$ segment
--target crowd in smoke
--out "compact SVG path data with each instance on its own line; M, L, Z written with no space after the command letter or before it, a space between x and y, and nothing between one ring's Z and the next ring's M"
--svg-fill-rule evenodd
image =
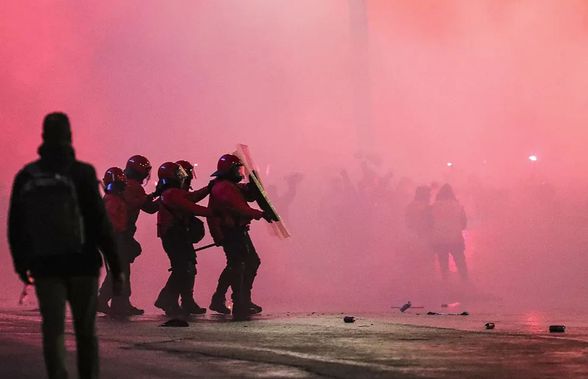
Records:
M444 2L420 4L410 1L365 1L366 24L350 24L349 2L296 1L284 6L281 2L227 0L169 7L158 4L107 2L100 7L82 7L73 2L33 4L8 3L3 7L4 69L0 71L4 141L0 170L4 183L0 189L0 209L5 210L11 179L21 163L33 159L38 140L38 119L46 112L60 109L70 113L79 127L74 136L81 159L94 163L100 172L136 153L146 154L155 165L171 159L193 159L199 162L198 184L205 187L217 157L240 143L250 144L261 160L285 164L266 180L285 194L289 172L304 173L289 207L275 200L294 236L289 240L255 239L264 260L260 273L258 293L273 304L337 307L365 304L379 308L432 295L440 286L435 257L416 259L409 250L403 212L418 186L452 185L467 214L466 251L471 287L500 299L515 296L519 302L568 304L586 293L582 270L586 265L588 189L581 171L585 164L586 84L586 2ZM146 243L145 259L137 263L137 295L142 306L151 304L159 282L150 279L165 276L166 259L155 233L155 220L140 220L138 234ZM211 250L202 253L197 290L208 296L223 259ZM10 298L19 289L4 256L0 298ZM340 158L354 150L372 147L382 153ZM541 156L533 169L524 158L534 150ZM454 159L455 167L445 167L442 159ZM351 111L360 103L363 119ZM417 270L426 265L433 266L426 274ZM364 32L365 41L349 32ZM251 232L265 234L261 226Z
M498 185L485 178L453 168L427 181L396 175L377 159L361 157L355 161L357 167L347 166L334 171L326 168L322 185L308 177L300 183L300 193L292 202L287 220L294 231L292 241L273 245L275 250L286 250L286 254L270 258L263 271L261 283L272 280L272 262L279 259L288 270L280 284L289 299L299 306L382 310L409 300L418 303L434 305L455 302L528 307L577 307L586 288L581 278L582 268L588 261L584 253L588 242L585 238L587 201L586 193L580 185L572 190L529 170L528 175L507 184ZM437 256L431 251L424 255L415 250L406 221L406 210L420 185L431 189L431 204L443 184L449 184L454 188L458 201L464 206L469 224L464 232L466 261L470 275L468 280L462 280L454 263L450 260L450 275L443 280ZM304 195L308 187L312 187L314 200ZM272 249L266 249L266 256L273 255Z
M580 181L571 186L555 182L533 170L508 185L498 185L477 175L452 169L428 181L395 176L394 171L376 160L364 158L338 170L324 168L322 185L310 175L290 175L268 187L293 236L290 240L280 241L267 237L259 238L258 247L264 260L257 289L263 301L269 302L277 309L309 309L334 309L362 307L381 310L404 301L435 303L448 301L443 284L435 256L417 257L411 249L405 218L405 211L419 185L427 185L435 192L443 183L451 183L460 202L464 205L468 219L468 226L464 234L466 242L466 257L470 273L468 287L475 289L468 297L455 300L498 300L507 304L538 307L553 306L578 307L586 288L582 272L588 261L586 250L588 243L588 189ZM18 287L16 277L7 284L3 299L16 298ZM2 188L2 207L6 207L9 187ZM450 281L457 286L461 285L454 266ZM264 228L259 227L254 233L266 235ZM199 279L196 286L207 286ZM216 269L202 266L202 271Z

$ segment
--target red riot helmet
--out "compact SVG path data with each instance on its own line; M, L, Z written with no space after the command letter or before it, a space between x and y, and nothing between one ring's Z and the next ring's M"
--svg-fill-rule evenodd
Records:
M186 179L183 183L182 188L188 191L192 189L191 185L191 181L195 178L194 169L194 165L191 163L185 160L180 160L176 162L180 167L182 167L187 174L188 175Z
M242 178L240 173L240 169L243 164L240 159L236 156L232 154L225 154L219 158L217 165L217 171L210 176L215 176L221 178L226 178L239 182Z
M152 166L147 158L141 155L134 155L128 159L125 169L125 173L128 178L140 181L144 181L144 180L149 178Z
M184 181L188 178L188 174L186 172L183 167L176 163L172 162L165 162L159 167L158 171L158 175L160 183L165 186L177 186L181 187Z
M180 160L175 163L181 166L187 174L189 180L194 179L194 168L193 164L186 160Z
M123 190L127 182L127 179L122 169L116 167L112 167L107 169L104 175L103 181L106 193L114 192L118 190Z

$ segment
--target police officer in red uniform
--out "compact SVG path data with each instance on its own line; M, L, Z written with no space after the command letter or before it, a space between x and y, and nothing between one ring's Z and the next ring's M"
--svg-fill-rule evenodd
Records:
M194 165L188 161L186 160L180 160L175 163L177 164L183 168L187 175L186 179L184 181L183 186L182 188L187 191L191 191L193 189L192 188L191 184L193 179L195 179L194 169ZM206 194L201 198L204 198L207 194L208 196L208 189L206 186Z
M214 216L207 219L212 236L216 244L222 246L228 263L219 278L217 288L211 300L210 309L220 313L229 314L230 310L225 306L225 294L229 286L232 288L233 311L233 317L238 319L261 311L261 307L251 302L251 292L253 284L260 262L248 232L251 220L269 219L262 211L250 207L247 202L255 201L258 193L251 185L239 184L243 178L241 174L242 163L236 155L226 154L219 159L216 172L211 175L217 178L210 183L209 209L213 212Z
M103 180L105 191L105 195L103 199L107 213L113 227L115 240L119 251L124 252L129 249L128 244L136 241L128 238L128 215L127 206L123 196L124 191L127 184L127 179L122 169L115 167L111 167L105 172ZM130 276L130 267L131 261L127 258L127 254L124 254L121 260L121 269L124 274L126 279L124 282L119 295L113 297L112 276L111 269L107 266L107 274L99 291L97 307L97 311L104 313L123 316L138 314L137 308L133 307L130 303L130 299L131 291L129 282ZM108 306L108 302L112 299L112 309Z
M141 210L152 215L158 211L158 205L154 198L154 194L147 195L143 187L149 179L152 167L149 161L146 157L139 155L134 155L127 162L124 172L127 178L127 184L123 196L128 207L129 219L129 227L132 231L133 237L136 230L136 222Z
M158 174L159 180L156 192L160 193L158 220L157 225L159 238L161 238L163 247L170 260L171 268L171 273L164 287L161 291L154 305L165 311L166 315L175 315L184 313L191 314L200 314L205 313L206 309L199 306L193 298L193 290L196 272L196 254L194 250L190 229L194 216L208 216L212 213L205 207L194 204L201 199L194 194L199 191L191 193L185 189L188 174L179 164L172 162L166 162L159 167ZM205 188L198 196L205 197L209 191ZM178 302L179 296L182 301L181 308Z
M141 210L151 214L158 212L158 206L153 195L147 195L143 187L150 177L151 165L149 161L146 157L139 155L134 155L128 159L124 172L127 179L127 183L122 194L127 210L127 226L125 231L121 236L121 248L120 252L121 260L131 263L141 254L142 248L138 241L135 240L134 236L136 232L136 223ZM124 304L117 301L110 310L111 313L122 316L129 315L142 315L144 311L133 306L128 302ZM129 295L130 297L130 278L127 279Z
M207 196L208 196L210 191L209 186L205 186L197 190L193 191L191 186L192 180L196 178L194 171L194 165L189 162L185 160L180 160L175 163L182 167L188 176L184 182L182 189L189 192L189 197L192 201L196 203L202 200Z

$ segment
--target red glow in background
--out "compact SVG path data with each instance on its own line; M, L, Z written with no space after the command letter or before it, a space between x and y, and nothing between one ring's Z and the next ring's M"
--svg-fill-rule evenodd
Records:
M285 242L270 239L262 222L253 226L253 238L262 259L254 295L258 302L275 309L383 309L412 297L413 303L432 301L430 287L439 287L435 278L423 278L415 268L424 263L404 251L402 222L403 208L418 184L451 182L468 213L467 252L473 285L514 305L576 307L585 303L588 260L588 183L586 179L588 128L588 4L583 1L525 1L249 0L211 1L102 1L100 5L70 1L1 2L0 6L0 114L3 125L0 152L0 191L3 226L12 179L22 164L34 159L40 141L42 117L48 112L60 110L70 114L77 157L95 164L100 176L111 165L121 166L133 154L147 155L156 169L163 161L185 159L198 163L196 187L205 186L219 156L234 149L236 143L249 144L268 182L284 193L286 176L296 171L305 175L286 219L295 237ZM134 266L133 297L139 306L149 307L166 278L168 261L155 234L155 216L141 215L137 237L145 250ZM200 253L195 296L206 306L224 262L223 253L218 249ZM346 169L355 185L362 180L362 161L379 177L392 173L386 193L370 194L369 180L358 187L359 198L342 191L339 172ZM0 299L15 300L20 286L12 270L5 239L0 243ZM527 160L532 153L538 156L537 163Z

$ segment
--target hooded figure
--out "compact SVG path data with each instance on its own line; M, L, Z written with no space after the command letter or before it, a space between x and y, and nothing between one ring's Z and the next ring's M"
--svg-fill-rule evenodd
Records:
M115 282L115 292L119 291L123 280L120 264L111 226L98 190L98 180L93 166L76 160L71 141L71 131L68 117L62 113L51 113L45 117L43 124L43 142L38 150L40 159L25 166L17 175L14 181L10 202L8 231L10 248L16 272L25 284L30 284L33 277L43 322L42 326L44 355L47 370L51 378L67 377L65 361L64 331L65 303L69 301L76 333L79 377L98 378L98 343L95 331L95 322L98 279L102 262L100 251L104 254L112 271Z

